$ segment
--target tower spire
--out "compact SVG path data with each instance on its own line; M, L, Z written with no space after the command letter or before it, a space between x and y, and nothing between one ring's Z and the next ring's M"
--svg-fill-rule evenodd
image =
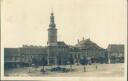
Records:
M54 17L53 8L51 8L51 12L50 21L49 27L56 27L55 23L54 22Z

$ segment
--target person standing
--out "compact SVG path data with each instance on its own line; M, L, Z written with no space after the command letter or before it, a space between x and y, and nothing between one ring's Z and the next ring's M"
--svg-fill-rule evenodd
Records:
M96 69L97 71L98 67L96 64Z

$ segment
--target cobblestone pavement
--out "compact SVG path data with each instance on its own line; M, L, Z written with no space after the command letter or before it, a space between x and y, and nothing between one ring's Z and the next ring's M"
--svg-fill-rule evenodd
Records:
M57 67L55 66L45 66L45 68L46 72L44 73L40 72L40 71L42 68L42 66L41 66L38 68L37 69L30 67L19 68L15 69L5 70L5 76L26 76L24 77L29 76L39 76L44 77L42 76L47 77L60 77L58 76L65 77L72 77L76 76L81 77L123 77L124 75L124 64L94 64L90 65L87 65L86 68L86 72L84 72L84 66L80 65L80 66L73 65L72 68L73 70L74 68L74 71L66 72L67 73L61 72L52 72L46 69L49 69L53 67ZM66 66L61 66L59 67L64 67L70 69L70 66L68 65ZM97 65L97 70L96 68Z

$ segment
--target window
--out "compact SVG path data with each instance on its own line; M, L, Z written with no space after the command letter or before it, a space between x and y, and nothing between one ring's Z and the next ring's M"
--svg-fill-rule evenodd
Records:
M15 57L12 57L12 61L15 61Z
M13 57L15 58L15 61L17 61L17 57Z

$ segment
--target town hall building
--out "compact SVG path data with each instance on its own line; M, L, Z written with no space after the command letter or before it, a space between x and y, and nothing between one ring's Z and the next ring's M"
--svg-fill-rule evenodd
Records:
M95 63L108 63L109 58L108 57L108 53L107 49L105 49L99 46L95 43L89 39L84 39L80 41L74 46L68 45L63 41L58 41L57 38L57 30L56 25L54 19L54 14L53 11L50 15L50 22L48 30L48 39L47 46L37 46L29 45L31 46L25 45L21 46L23 47L15 48L4 48L4 60L5 68L14 67L26 66L34 64L41 66L42 65L58 65L75 64L81 64L81 60L86 58L88 62L88 64Z

